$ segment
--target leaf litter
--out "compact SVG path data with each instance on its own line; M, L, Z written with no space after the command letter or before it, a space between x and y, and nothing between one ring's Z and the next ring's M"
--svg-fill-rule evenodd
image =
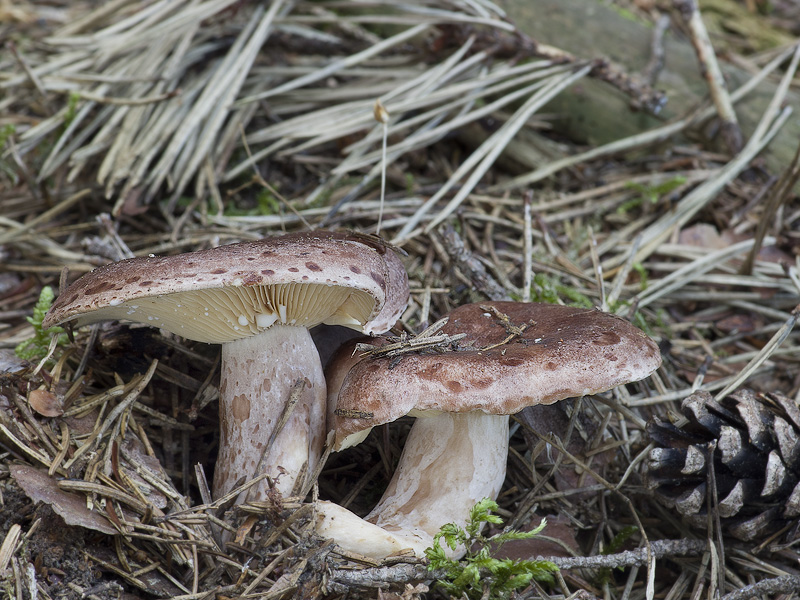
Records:
M71 342L46 360L25 362L12 349L34 335L29 317L42 289L124 256L173 253L315 226L374 233L379 222L382 126L370 114L377 98L387 109L387 193L380 233L405 251L412 292L393 351L440 350L458 342L436 338L435 325L460 303L512 297L600 306L633 320L661 343L666 363L651 379L601 396L563 403L549 416L527 410L514 425L507 480L499 500L501 517L522 530L549 514L569 524L561 545L572 559L551 558L563 568L549 597L696 598L705 593L730 599L796 589L797 527L754 546L690 528L649 496L641 481L649 418L678 418L680 401L699 389L722 395L741 385L798 399L796 309L800 292L796 164L777 174L759 168L758 157L791 113L784 101L800 55L794 47L770 57L744 88L729 92L733 105L767 79L779 81L773 101L739 153L728 157L676 138L714 115L714 107L606 146L586 149L552 138L544 102L585 77L605 77L590 61L531 43L487 0L390 3L276 1L266 6L223 0L142 3L123 0L95 8L91 3L56 4L47 14L36 4L20 3L11 18L25 24L12 52L0 58L4 136L0 157L0 490L3 506L0 576L16 598L151 597L374 597L379 587L409 598L427 594L428 571L416 560L401 556L380 563L341 552L309 531L313 498L330 498L364 514L387 482L409 424L403 420L348 453L330 455L311 492L230 507L239 490L214 502L207 488L216 431L216 349L138 327L109 324L71 333ZM620 86L642 105L654 107L649 91ZM529 424L540 417L552 424L549 435ZM37 14L57 28L35 26ZM533 587L523 597L545 593Z

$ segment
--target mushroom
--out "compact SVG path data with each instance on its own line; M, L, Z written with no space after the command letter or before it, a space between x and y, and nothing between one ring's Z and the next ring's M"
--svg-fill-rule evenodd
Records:
M348 550L381 559L407 547L420 557L443 525L454 521L464 525L473 506L486 496L495 500L504 480L508 445L508 415L532 405L553 403L566 398L597 393L646 377L661 364L658 346L645 334L623 319L599 311L545 304L505 302L488 302L461 306L453 311L441 332L452 336L461 332L467 336L445 351L413 351L393 357L381 356L380 350L354 364L342 359L329 365L329 402L334 402L335 448L340 449L360 440L370 428L408 414L416 417L396 470L382 498L363 521L334 503L318 503L316 531ZM338 366L346 370L346 374L330 372ZM463 548L451 555L463 555Z
M214 497L222 497L242 479L265 473L277 478L281 466L286 473L278 479L277 488L284 494L291 493L303 471L312 472L318 461L325 438L325 384L319 355L307 329L319 324L336 324L373 334L388 330L402 312L408 300L408 279L398 255L374 238L352 234L316 231L240 243L175 256L134 258L100 267L78 279L57 298L42 324L45 328L68 321L80 325L107 319L123 319L153 325L195 341L222 344L220 395L220 447L213 483ZM290 397L297 400L286 424L268 445ZM264 481L250 497L263 498L269 488Z

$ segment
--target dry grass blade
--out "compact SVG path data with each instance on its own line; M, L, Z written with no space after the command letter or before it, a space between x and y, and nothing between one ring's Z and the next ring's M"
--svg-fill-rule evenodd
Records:
M564 169L574 165L649 145L669 138L713 116L714 107L708 107L689 117L649 131L593 148L575 155L552 161L530 173L518 176L493 188L493 191L516 189L545 179ZM790 48L771 61L753 77L748 79L741 87L731 94L731 99L734 103L744 98L758 88L765 79L794 54L795 48Z
M728 94L726 84L707 30L697 3L693 0L677 0L674 4L678 12L687 24L695 51L701 66L701 70L707 82L712 100L722 123L723 130L722 135L731 153L736 153L741 149L742 141L742 133L730 98Z
M754 263L759 251L763 246L767 229L774 221L774 217L781 205L788 200L800 177L800 145L798 148L792 161L777 183L770 192L766 204L765 213L759 223L754 236L754 244L746 260L739 271L746 274L752 273Z
M32 448L8 429L4 424L0 423L0 430L8 440L9 440L26 455L47 467L49 467L51 463L50 459L45 455L39 451Z
M108 486L89 482L77 481L63 480L59 482L59 488L69 491L84 492L90 494L94 494L111 499L116 500L144 515L147 511L147 506L131 495L120 491Z
M765 112L757 128L740 153L720 170L719 174L698 187L681 201L672 215L664 216L649 227L642 234L645 241L637 256L637 260L642 260L651 254L670 234L683 225L704 206L713 199L718 192L748 165L751 160L766 146L789 116L791 110L781 109L783 101L800 60L800 46L797 45L790 65L768 108Z
M51 175L68 161L74 163L70 177L75 178L96 156L104 155L98 174L109 195L123 182L122 192L113 212L119 214L127 197L143 185L145 200L154 197L168 178L174 187L173 202L199 172L201 164L209 156L216 162L228 155L233 133L254 115L246 104L270 98L276 113L297 109L292 93L361 64L417 37L438 22L472 22L509 31L513 28L490 9L480 8L472 16L455 7L451 11L404 4L410 28L298 77L287 78L276 69L274 73L260 73L257 81L251 74L256 53L274 31L276 22L298 34L321 39L328 34L316 33L308 25L324 27L326 20L307 19L315 8L301 3L295 7L277 1L262 15L257 7L222 59L209 61L199 73L193 68L205 55L217 51L221 46L200 23L231 7L231 0L200 3L157 4L131 15L126 4L106 6L47 40L54 47L70 48L70 53L39 62L31 72L41 79L43 92L73 93L74 115L63 109L36 127L23 133L23 154L28 154L68 120L40 173L40 180ZM75 82L90 80L88 71L102 63L106 80L90 87ZM13 78L3 84L9 89L24 82L24 78ZM99 23L109 24L93 34L80 34ZM337 10L346 12L357 5L343 2ZM266 88L263 92L239 95L240 90ZM328 35L326 41L341 42L337 37ZM354 29L358 24L369 17L353 20Z
M290 81L280 86L260 94L243 98L240 102L245 103L258 101L303 87L321 80L344 69L361 63L390 49L422 34L429 26L425 24L421 24L407 30L359 53L349 56L343 60L335 62L324 68L299 78Z
M637 296L636 301L640 307L644 307L701 277L705 276L708 271L718 267L730 258L739 256L749 251L752 246L752 240L747 240L738 244L731 245L727 248L699 257L655 282L643 292Z
M532 95L498 131L487 139L453 174L445 185L425 203L403 227L394 239L394 243L404 242L414 236L415 229L432 207L455 185L469 172L472 172L453 198L440 213L425 226L424 231L428 232L441 222L457 208L494 163L500 153L510 140L536 111L545 103L562 90L587 74L591 68L587 66L577 70L574 74L554 76L547 81L543 87L537 83L525 90Z
M430 110L398 122L390 131L395 134L405 134L399 142L387 148L387 153L394 157L425 146L469 123L495 113L504 107L526 97L533 91L546 84L548 77L562 73L566 68L552 65L548 62L536 62L509 68L505 65L496 65L490 72L483 74L477 79L465 81L456 80L449 85L444 85L451 79L469 74L470 62L477 65L488 57L484 52L475 56L469 61L455 62L456 69L442 73L440 68L434 68L424 74L424 80L434 80L438 89L419 90L417 86L413 86L414 95L407 98L394 96L392 108L396 111L415 111L432 106ZM359 160L352 160L353 153L333 171L338 174L361 168L375 162L379 154L375 151L364 155L354 154ZM347 148L354 152L373 143L370 135L363 140ZM498 98L478 107L473 108L474 103L483 98L492 98L500 93ZM514 89L536 80L544 80L540 84L521 89ZM446 117L455 110L459 111L455 117ZM465 52L470 47L466 45L462 48ZM452 58L460 58L457 53Z
M13 524L5 536L2 545L0 545L0 572L6 571L13 556L17 550L17 545L22 534L21 525Z
M87 188L77 193L72 195L52 208L33 219L23 224L15 222L9 219L3 219L2 224L10 229L8 232L0 234L0 244L7 243L16 237L24 234L39 227L42 223L47 223L60 214L69 210L78 202L84 199L90 192Z
M741 371L735 379L724 388L716 395L717 401L743 384L765 361L769 359L787 338L794 327L800 314L800 305L796 307L787 321L776 333L762 349Z
M457 347L457 342L465 337L467 334L457 334L453 335L443 334L437 335L430 335L423 337L416 336L389 343L379 347L374 347L367 344L358 344L355 350L361 353L365 357L393 357L402 355L407 353L429 351L433 350L438 351L450 351Z
M200 97L177 131L158 164L154 168L157 174L151 178L150 188L152 195L157 191L172 164L178 157L186 140L196 138L191 155L183 162L178 162L178 172L173 174L184 173L178 178L173 198L175 198L184 190L215 142L228 114L229 106L237 95L246 78L259 50L269 35L276 17L285 6L281 0L272 3L266 14L255 11L250 23L251 27L245 28L229 52L230 61L225 60L220 64L217 72L221 77L211 79Z
M410 116L392 122L388 132L389 136L402 135L400 141L387 147L387 166L404 156L427 147L466 124L484 118L547 83L547 77L565 71L568 67L553 67L550 63L542 61L511 67L502 63L493 64L490 72L473 77L490 57L484 51L464 59L465 54L474 41L471 37L465 44L443 62L406 81L398 81L391 91L381 96L381 100L395 114L406 114ZM238 165L226 174L224 179L229 180L239 174L253 161L277 154L285 156L297 155L351 135L371 125L372 89L362 91L364 99L311 111L252 134L248 138L248 143L257 144L273 141L268 147L255 153L245 162ZM364 139L345 148L346 157L332 172L333 176L309 196L305 202L313 202L321 195L333 189L343 177L370 165L374 165L369 173L361 180L359 192L381 172L380 151L367 152L379 143L381 127L375 127ZM539 82L526 89L512 90L530 81ZM476 107L472 106L483 98L490 98L491 102ZM382 76L380 70L375 70L375 76ZM351 86L356 94L359 90L358 86ZM338 204L329 216L339 208Z

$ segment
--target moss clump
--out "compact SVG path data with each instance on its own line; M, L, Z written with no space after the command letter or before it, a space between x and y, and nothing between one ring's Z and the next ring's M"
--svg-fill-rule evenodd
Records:
M487 597L500 600L509 598L515 590L525 587L533 580L545 583L553 583L552 573L558 571L556 565L549 561L500 559L491 556L490 548L498 549L507 541L531 538L540 533L546 525L545 519L531 532L507 531L486 539L480 532L484 523L502 524L502 519L491 513L499 508L496 502L485 498L472 508L469 521L464 529L453 522L443 526L434 538L433 546L424 551L430 562L429 570L445 570L446 576L437 582L453 597L474 600ZM466 555L459 562L448 558L441 544L442 540L453 550L462 545L468 549Z
M18 344L15 349L16 355L23 360L34 361L41 360L48 353L51 337L58 334L58 345L66 345L67 337L62 327L54 327L43 330L42 323L55 297L53 290L50 286L44 286L41 291L32 315L26 318L33 327L35 336Z

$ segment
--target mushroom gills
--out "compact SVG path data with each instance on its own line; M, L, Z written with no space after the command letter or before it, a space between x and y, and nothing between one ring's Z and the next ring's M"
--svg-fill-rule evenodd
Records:
M100 308L77 319L78 326L103 320L118 319L138 322L158 327L193 340L209 343L224 343L256 334L278 322L283 324L310 327L323 323L358 328L370 318L376 302L367 292L320 284L279 284L267 286L242 286L211 290L199 290L133 299ZM213 313L223 318L211 319Z

